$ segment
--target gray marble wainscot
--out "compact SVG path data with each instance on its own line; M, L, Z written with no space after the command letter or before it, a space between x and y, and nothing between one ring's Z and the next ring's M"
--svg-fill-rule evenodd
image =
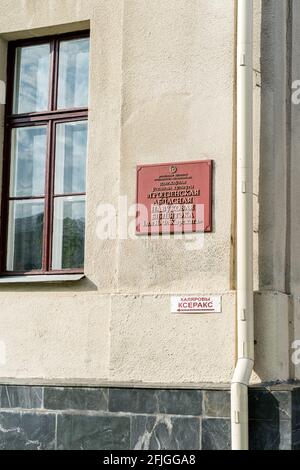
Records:
M40 413L20 412L16 413L12 412L0 412L0 449L4 450L18 450L22 449L29 450L53 450L55 447L55 415L46 413Z
M131 448L135 450L198 450L200 446L200 418L188 417L178 417L167 415L160 415L158 416L133 416L131 427Z

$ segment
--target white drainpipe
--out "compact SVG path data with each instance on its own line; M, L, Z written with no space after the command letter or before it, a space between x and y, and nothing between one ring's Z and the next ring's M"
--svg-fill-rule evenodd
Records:
M231 386L231 416L232 450L245 450L249 449L248 424L248 387L254 363L254 326L253 303L253 163L253 18L253 9L252 0L238 0L238 26L237 49L237 312L238 334L238 359Z

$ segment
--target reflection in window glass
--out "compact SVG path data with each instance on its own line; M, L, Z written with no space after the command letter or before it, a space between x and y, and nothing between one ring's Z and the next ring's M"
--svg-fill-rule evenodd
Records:
M28 273L32 271L47 274L54 270L65 271L77 269L83 271L84 255L86 172L88 127L89 42L88 31L70 35L58 35L13 43L10 49L13 68L8 79L12 86L5 117L7 130L5 164L5 173L3 177L6 182L4 194L4 219L2 224L6 231L5 244L2 248L5 257L1 258L1 270L17 273Z
M52 252L52 269L57 270L63 269L82 268L84 264L84 246L85 224L85 196L73 196L71 197L59 197L55 198L54 207L53 245Z
M42 247L43 237L44 215L44 200L9 201L9 219L8 242L7 271L19 271L24 272L34 270L40 270L42 267Z
M11 153L10 184L10 197L16 197L43 196L45 189L45 173L46 151L47 140L46 135L47 131L46 126L34 126L17 128L12 130Z
M88 107L88 90L89 68L89 38L83 38L74 40L64 41L60 42L59 57L58 97L57 109L69 108Z
M81 121L79 122L73 122L58 124L56 127L56 147L55 170L55 194L70 193L78 193L85 192L85 183L87 143L87 121Z
M50 50L50 44L42 44L33 46L17 48L16 53L14 95L13 112L16 114L44 111L48 109L49 93Z

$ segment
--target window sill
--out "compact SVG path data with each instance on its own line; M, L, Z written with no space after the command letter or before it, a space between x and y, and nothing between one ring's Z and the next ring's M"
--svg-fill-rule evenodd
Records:
M56 275L46 275L12 276L0 276L0 284L14 284L35 283L50 283L71 282L75 282L79 281L85 277L84 274L58 274Z

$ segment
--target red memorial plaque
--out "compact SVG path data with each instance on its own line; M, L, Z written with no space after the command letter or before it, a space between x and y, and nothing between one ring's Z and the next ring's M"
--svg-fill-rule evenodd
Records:
M137 166L137 211L136 230L137 234L187 233L194 232L212 232L212 160L207 161L197 161Z

